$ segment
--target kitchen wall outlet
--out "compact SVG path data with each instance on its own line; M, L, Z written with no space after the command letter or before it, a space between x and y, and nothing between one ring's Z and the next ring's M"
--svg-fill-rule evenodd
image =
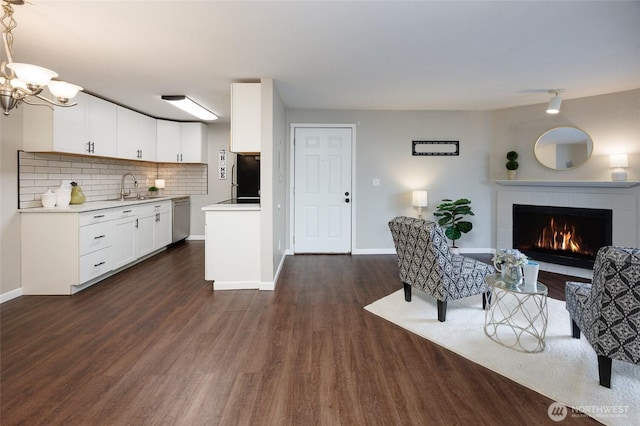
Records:
M379 178L372 178L372 179L371 183L372 187L379 187L381 186L381 182Z

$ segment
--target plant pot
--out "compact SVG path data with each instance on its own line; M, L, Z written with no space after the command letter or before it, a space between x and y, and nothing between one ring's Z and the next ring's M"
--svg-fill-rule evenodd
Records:
M455 254L460 254L460 249L457 247L449 247L450 252L452 255Z
M507 174L508 180L516 180L517 176L517 170L507 170Z

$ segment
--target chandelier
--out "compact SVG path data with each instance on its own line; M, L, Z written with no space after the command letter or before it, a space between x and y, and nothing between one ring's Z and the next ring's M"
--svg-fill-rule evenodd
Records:
M11 4L20 5L24 4L24 0L2 0L3 15L0 19L3 27L2 38L5 56L0 64L0 105L5 116L8 116L10 111L22 102L33 105L69 107L77 104L68 102L83 88L63 81L53 80L59 75L51 70L35 65L13 62L13 54L12 50L13 38L12 30L18 25L13 17L14 11ZM56 100L48 99L40 94L46 85ZM33 98L38 98L45 103L37 101Z

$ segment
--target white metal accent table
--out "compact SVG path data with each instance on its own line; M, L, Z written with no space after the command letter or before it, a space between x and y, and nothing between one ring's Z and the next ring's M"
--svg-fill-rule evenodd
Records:
M502 281L500 275L488 275L485 279L490 289L490 304L485 312L485 325L484 330L486 335L495 342L518 351L528 353L535 353L543 351L545 347L545 336L548 318L547 299L548 290L546 286L538 282L530 286L523 284L512 286Z

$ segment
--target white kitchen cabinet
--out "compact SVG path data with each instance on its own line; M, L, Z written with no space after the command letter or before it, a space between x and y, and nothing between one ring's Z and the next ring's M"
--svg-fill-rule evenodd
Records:
M261 83L233 83L231 87L231 140L230 151L243 153L248 152L260 152L261 148Z
M155 249L155 210L152 204L137 207L137 242L138 246L137 251L137 256L142 257L154 251Z
M117 135L116 154L118 158L135 160L156 161L156 120L148 116L139 113L124 107L117 106Z
M137 217L131 208L118 210L118 218L114 220L113 259L113 269L117 269L133 262L137 259Z
M207 158L208 152L207 145L207 126L202 123L180 123L163 120L157 120L157 156L156 161L160 162L201 163L207 163Z
M71 107L50 109L41 107L24 105L23 133L24 149L31 152L58 152L111 157L116 157L116 105L80 91L74 100L78 105Z
M134 263L139 259L153 254L171 243L171 202L167 200L152 202L144 201L124 206L76 213L69 210L62 213L49 211L37 212L33 209L21 212L21 230L22 234L21 255L22 295L55 295L72 294Z
M171 202L166 201L155 205L154 204L155 223L154 227L155 245L156 249L169 245L172 241L172 221Z

